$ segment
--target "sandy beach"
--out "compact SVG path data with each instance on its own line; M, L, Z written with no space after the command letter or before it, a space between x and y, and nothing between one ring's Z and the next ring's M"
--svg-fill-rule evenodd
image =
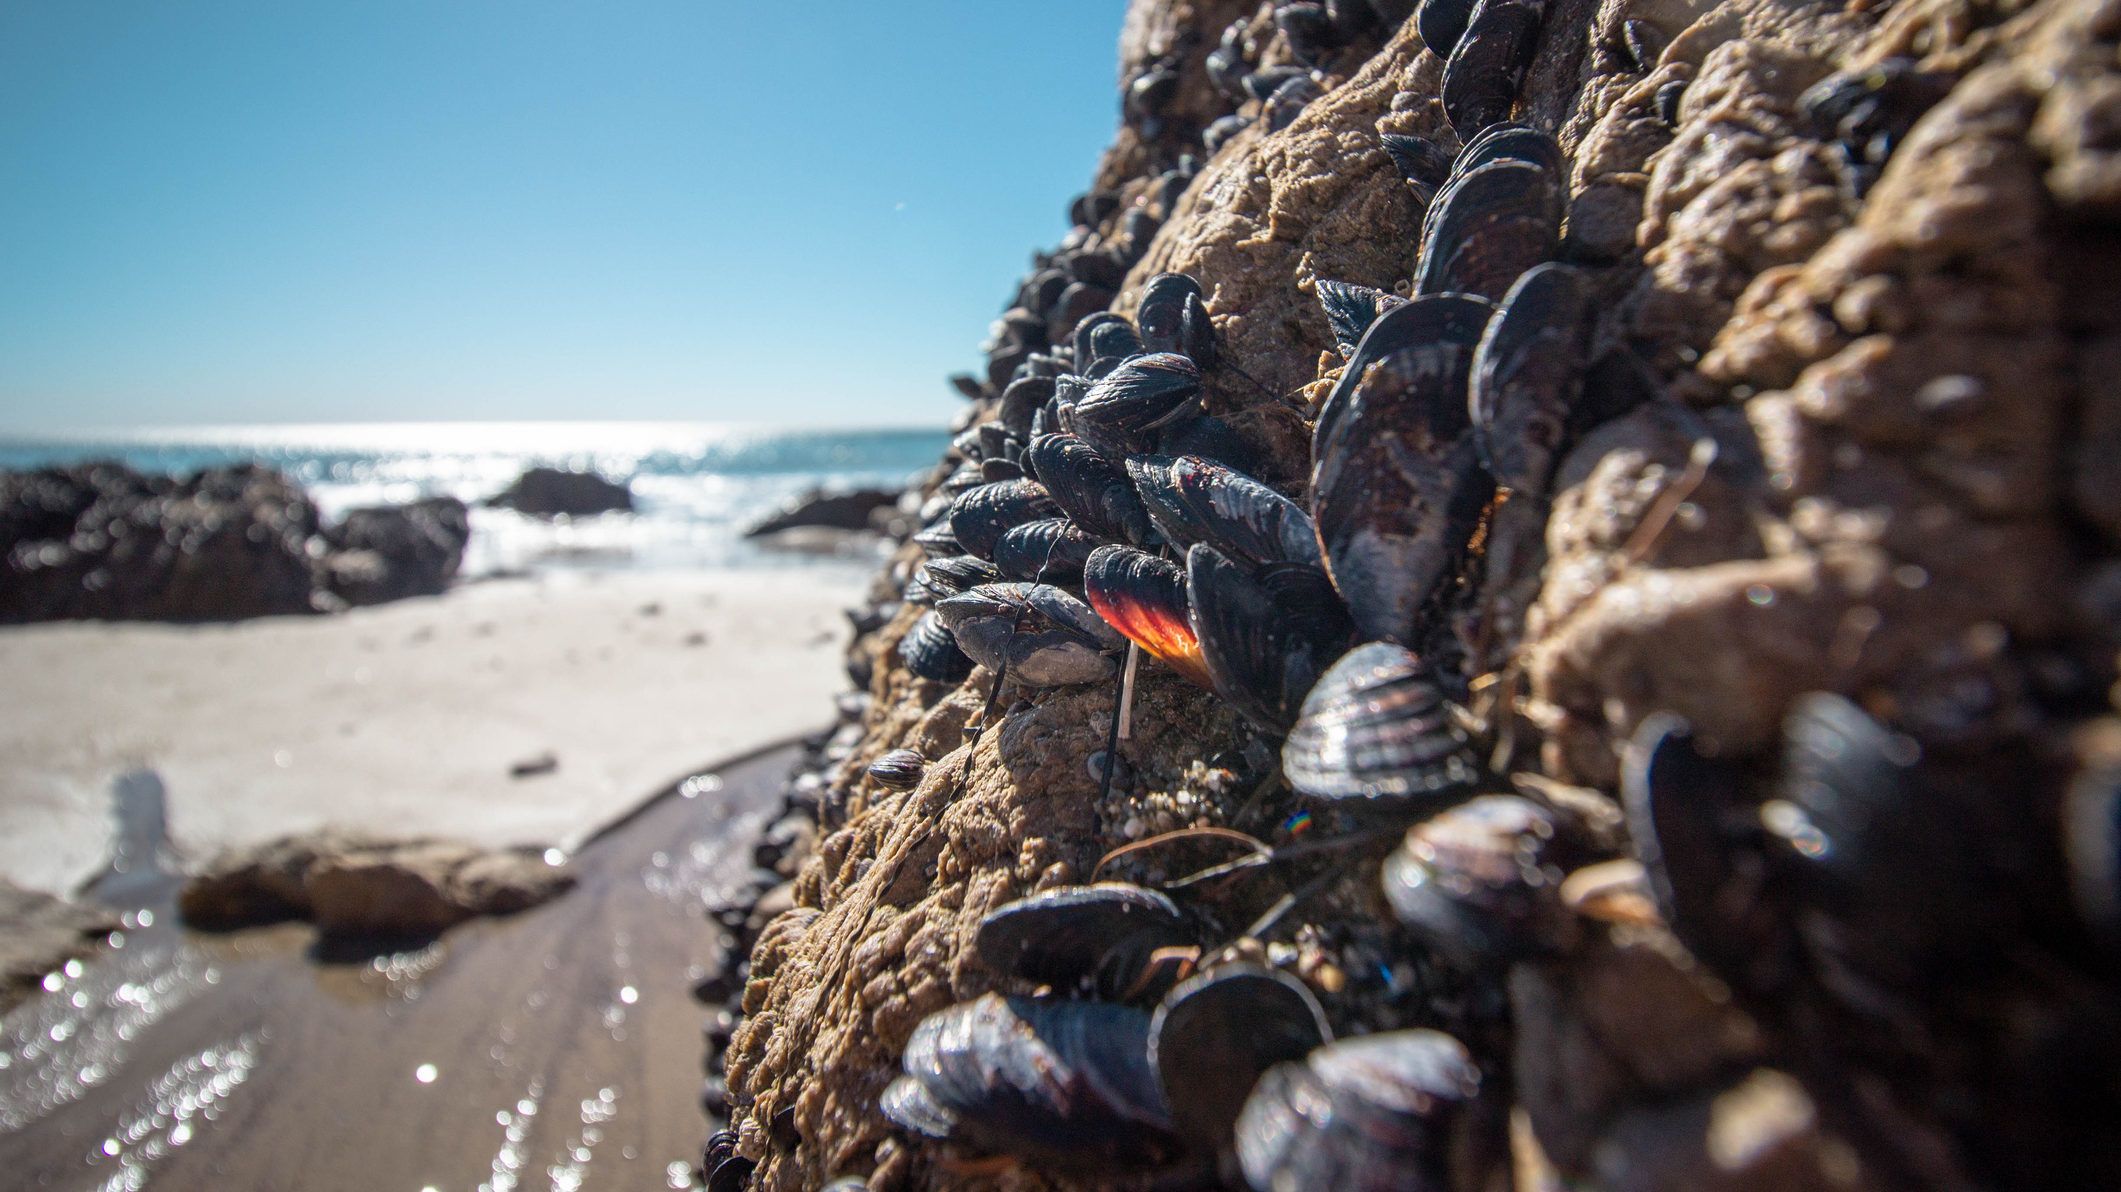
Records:
M844 617L866 581L858 567L825 566L722 572L556 573L467 584L445 595L330 616L194 626L70 623L0 629L0 674L8 675L12 705L0 722L0 875L29 887L66 893L99 867L109 835L109 787L118 774L147 767L167 785L172 841L194 863L226 847L333 824L395 837L438 834L488 845L573 845L681 776L722 757L820 726L840 688ZM551 771L512 777L511 769L549 757Z

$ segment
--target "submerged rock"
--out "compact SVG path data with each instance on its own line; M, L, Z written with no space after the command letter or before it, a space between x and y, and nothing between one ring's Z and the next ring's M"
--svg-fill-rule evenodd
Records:
M223 855L187 881L179 896L179 911L192 926L221 930L290 919L312 920L324 935L338 937L429 937L471 917L514 913L549 899L573 886L575 877L567 866L548 863L540 850L486 850L460 843L430 840L391 841L329 831L311 835L280 838Z

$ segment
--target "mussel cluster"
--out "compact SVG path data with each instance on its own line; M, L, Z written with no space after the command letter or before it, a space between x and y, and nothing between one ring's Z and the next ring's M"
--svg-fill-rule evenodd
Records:
M1082 1178L1154 1173L1176 1187L1471 1189L1504 1186L1545 1162L1567 1178L1648 1187L1727 1187L1700 1174L1773 1156L1791 1181L1861 1186L2054 1186L2121 1177L2121 1163L2083 1146L2120 1103L2121 780L2085 779L2053 825L1999 813L1946 773L1999 772L1933 756L1853 702L1821 693L1799 701L1775 757L1725 758L1668 715L1642 726L1618 798L1509 771L1517 737L1538 734L1510 701L1524 616L1541 585L1550 492L1565 456L1600 424L1666 398L1623 325L1628 269L1566 248L1569 163L1552 133L1512 118L1545 14L1544 0L1346 1L1272 6L1285 63L1260 66L1257 20L1234 23L1204 62L1213 89L1240 108L1186 131L1174 115L1180 65L1155 62L1125 84L1125 120L1146 140L1187 145L1128 208L1115 193L1078 198L1068 240L1039 258L989 339L987 376L955 379L973 404L928 495L904 601L921 610L895 646L910 673L952 687L985 669L989 714L1003 692L1109 685L1120 725L1142 666L1159 666L1219 699L1270 760L1237 828L1267 824L1247 858L1192 874L1044 889L986 914L971 944L995 991L929 1015L913 1032L881 1111L909 1135ZM1315 292L1340 361L1310 421L1308 470L1274 458L1226 395L1259 388L1225 352L1211 287L1180 273L1141 282L1131 319L1109 309L1209 154L1255 120L1279 130L1325 85L1325 60L1410 18L1443 66L1439 135L1380 138L1421 224L1396 291L1320 279ZM1935 83L1891 64L1813 87L1802 103L1873 174ZM1303 967L1261 940L1309 899L1367 932L1339 965ZM900 749L866 770L878 790L907 791L935 781L922 756ZM1282 877L1268 915L1234 914L1222 891L1270 873ZM1653 26L1626 21L1623 52L1644 71L1662 49ZM1719 1142L1706 1125L1735 1105L1753 1117ZM1977 1055L1934 1045L1945 1036L1985 1039ZM1688 1136L1694 1149L1642 1141L1662 1130ZM2029 878L2049 870L2075 875L2068 891ZM2039 957L1995 958L2031 936ZM1117 754L1090 769L1111 783Z

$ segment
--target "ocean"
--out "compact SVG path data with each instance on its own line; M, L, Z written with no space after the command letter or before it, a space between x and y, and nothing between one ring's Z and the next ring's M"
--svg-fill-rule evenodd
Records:
M716 568L815 564L816 556L766 549L741 537L744 530L807 490L900 486L935 463L950 439L942 429L829 430L690 423L573 422L567 423L421 423L257 426L116 431L47 437L0 437L0 471L114 458L144 471L176 475L211 466L252 461L279 469L303 484L328 519L361 506L450 494L471 503L473 532L462 570L470 578L554 568ZM638 512L556 523L477 505L534 464L600 471L614 478L630 477Z

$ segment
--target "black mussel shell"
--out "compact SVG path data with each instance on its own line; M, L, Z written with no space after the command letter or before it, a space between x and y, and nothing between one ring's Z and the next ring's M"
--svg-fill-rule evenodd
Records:
M1158 440L1160 449L1170 456L1194 456L1214 461L1241 473L1250 473L1261 465L1261 456L1257 444L1224 419L1212 416L1203 416L1185 420L1163 431Z
M1592 293L1580 270L1560 263L1545 263L1526 272L1511 289L1483 337L1473 361L1469 398L1476 443L1485 467L1514 497L1543 495L1561 455L1570 419L1588 365L1597 314Z
M1459 294L1438 294L1379 306L1379 313L1362 334L1339 379L1319 408L1313 433L1313 459L1319 461L1341 418L1353 404L1355 391L1370 368L1386 356L1403 349L1439 342L1461 345L1469 355L1477 345L1496 307L1485 299Z
M1063 512L1041 485L1026 478L984 485L961 494L953 504L949 520L956 540L967 552L990 560L1002 536L1015 527L1031 521L1058 516Z
M904 1074L885 1093L881 1105L888 1118L909 1131L991 1152L1014 1155L1050 1171L1100 1174L1164 1162L1175 1152L1169 1114L1147 1058L1148 1013L1128 1007L1090 1002L1009 998L989 994L930 1015L914 1030L904 1057Z
M886 788L897 790L907 790L918 786L925 772L926 760L916 749L897 749L884 754L869 765L866 772L870 778Z
M1388 133L1380 136L1381 143L1402 178L1425 205L1447 178L1452 168L1452 157L1433 142L1420 136Z
M1338 38L1344 43L1352 41L1357 37L1370 30L1377 24L1377 12L1364 0L1325 0L1323 6Z
M979 450L976 457L983 462L990 460L1013 460L1021 450L1021 441L997 420L982 423L973 429L977 437Z
M1075 331L1085 319L1105 313L1113 297L1113 291L1106 287L1078 281L1070 284L1062 293L1049 315L1049 333L1056 341L1071 339ZM1007 383L1006 373L1002 385Z
M1458 343L1440 342L1392 353L1368 371L1344 415L1332 423L1330 437L1317 445L1312 511L1328 571L1363 637L1403 642L1418 641L1423 616L1445 595L1493 494L1493 482L1480 466L1466 409L1466 379L1473 353Z
M1396 29L1416 14L1416 0L1370 0L1370 5L1387 28Z
M1008 480L1022 479L1025 474L1021 464L1012 459L996 458L989 458L982 461L979 466L980 477L983 483L990 484Z
M1654 105L1659 116L1666 124L1675 126L1679 123L1681 115L1681 106L1687 90L1689 79L1676 79L1659 86L1654 97Z
M1145 285L1136 315L1144 349L1152 353L1176 352L1188 356L1203 370L1214 368L1218 351L1215 331L1204 304L1204 295L1197 281L1188 275L1166 273L1153 278Z
M1152 1018L1148 1048L1180 1136L1204 1154L1231 1151L1236 1121L1256 1080L1277 1063L1297 1061L1332 1038L1321 1007L1304 983L1283 972L1245 964L1232 964L1184 980L1163 997Z
M1218 152L1230 140L1250 126L1251 121L1243 116L1234 113L1220 117L1210 124L1203 134L1203 146L1211 155Z
M1522 123L1505 121L1491 125L1472 138L1464 147L1452 165L1453 173L1464 174L1493 161L1514 160L1537 165L1559 177L1565 176L1565 161L1558 141L1550 134Z
M1316 293L1332 333L1336 351L1345 359L1351 356L1367 330L1385 312L1405 303L1404 299L1375 288L1329 280L1321 280L1316 283Z
M1214 691L1258 728L1276 736L1287 731L1304 696L1329 661L1345 649L1351 633L1346 614L1323 583L1268 583L1266 575L1258 579L1210 546L1195 543L1187 554L1187 587L1192 623ZM1303 568L1292 564L1281 569L1299 580Z
M1081 579L1084 564L1101 543L1065 518L1050 518L1023 524L1009 530L995 547L993 562L1007 578L1059 584L1074 584Z
M1421 0L1416 11L1418 31L1426 48L1439 57L1448 58L1465 32L1473 14L1476 0Z
M1153 432L1195 411L1202 386L1200 370L1192 359L1176 353L1156 353L1133 357L1098 381L1074 407L1073 419L1079 434L1097 444L1104 438L1145 448Z
M1670 40L1657 26L1645 20L1630 18L1623 22L1622 41L1635 72L1645 74L1654 70Z
M916 570L907 590L908 598L932 603L956 594L979 584L995 582L1004 578L997 567L988 562L969 555L956 555L926 560Z
M1558 174L1528 162L1505 158L1454 176L1438 194L1426 217L1414 280L1415 293L1422 295L1450 292L1500 299L1525 270L1552 257L1557 245L1564 204Z
M1050 377L1026 377L1012 382L1004 392L997 417L1004 428L1012 435L1021 440L1028 441L1033 420L1038 409L1051 400L1055 392L1055 380Z
M1090 191L1079 195L1071 201L1068 214L1072 225L1095 228L1117 211L1122 201L1117 194L1107 191Z
M964 553L964 546L957 540L949 519L946 515L913 535L913 541L920 546L930 559L944 558Z
M1105 312L1082 321L1077 327L1074 339L1076 363L1085 370L1103 361L1119 361L1143 353L1142 342L1134 326L1123 317Z
M1001 974L1066 991L1089 985L1112 997L1128 997L1160 949L1184 949L1198 944L1198 930L1191 918L1163 893L1126 883L1108 882L1053 889L1010 902L983 917L974 935L974 948L982 963Z
M1153 120L1163 113L1177 93L1179 85L1179 77L1176 72L1165 69L1152 69L1136 77L1127 88L1125 103L1127 112L1138 121Z
M1153 530L1147 513L1126 470L1073 434L1052 434L1033 440L1027 454L1030 462L1058 506L1083 530L1096 537L1141 545L1150 542Z
M710 1137L704 1153L703 1168L706 1192L743 1192L757 1163L737 1153L738 1137L734 1131L725 1129L717 1132Z
M1282 66L1260 69L1246 76L1242 83L1243 88L1249 98L1265 103L1282 87L1294 79L1309 77L1309 71L1299 66Z
M1743 971L1756 942L1735 929L1718 903L1727 882L1740 872L1740 851L1728 827L1727 808L1740 796L1746 775L1735 765L1705 756L1695 747L1693 730L1684 718L1662 712L1643 720L1632 737L1622 763L1622 793L1631 847L1642 866L1661 917L1686 947L1718 973L1727 975Z
M986 391L982 381L970 374L960 373L949 376L948 381L959 394L968 400L977 401L985 397Z
M1406 1030L1347 1039L1321 1047L1302 1062L1278 1064L1261 1077L1245 1105L1236 1127L1238 1156L1247 1181L1259 1192L1317 1188L1351 1192L1447 1192L1457 1186L1452 1180L1453 1156L1481 1090L1481 1074L1464 1047L1450 1036L1432 1030Z
M2121 766L2109 765L2085 769L2072 781L2066 798L2064 820L2064 850L2068 863L2071 889L2078 914L2109 953L2121 956Z
M1446 116L1462 141L1469 140L1490 125L1508 119L1535 48L1546 0L1480 0L1450 55L1444 71L1441 96Z
M1088 602L1108 624L1153 656L1204 688L1212 686L1191 621L1184 568L1149 553L1124 546L1105 546L1092 553L1084 567L1083 584Z
M1574 923L1558 892L1566 873L1589 859L1553 812L1515 795L1487 795L1452 808L1410 829L1401 846L1386 859L1382 871L1383 888L1398 918L1431 947L1471 965L1497 965L1554 953L1565 946Z
M1282 751L1284 773L1293 788L1305 796L1345 807L1371 806L1390 812L1447 806L1473 792L1482 780L1482 768L1432 672L1410 651L1387 642L1371 642L1346 653L1321 676L1306 698Z
M1222 464L1195 456L1178 456L1166 466L1138 469L1135 476L1152 514L1170 542L1189 546L1202 541L1230 558L1253 569L1289 562L1319 568L1322 563L1311 518L1300 506L1265 485Z
M898 647L900 656L912 672L922 678L947 683L961 682L972 670L973 662L958 645L954 635L931 610L924 614L900 642Z
M978 461L968 460L952 471L939 487L939 492L954 497L988 482L983 477Z
M1125 648L1125 639L1104 622L1089 605L1050 583L1007 582L980 586L937 603L935 611L970 658L1027 686L1062 686L1101 681L1117 669L1112 655Z
M1280 131L1291 125L1309 104L1322 97L1323 91L1317 81L1307 74L1291 78L1278 87L1266 101L1263 116L1270 131Z

